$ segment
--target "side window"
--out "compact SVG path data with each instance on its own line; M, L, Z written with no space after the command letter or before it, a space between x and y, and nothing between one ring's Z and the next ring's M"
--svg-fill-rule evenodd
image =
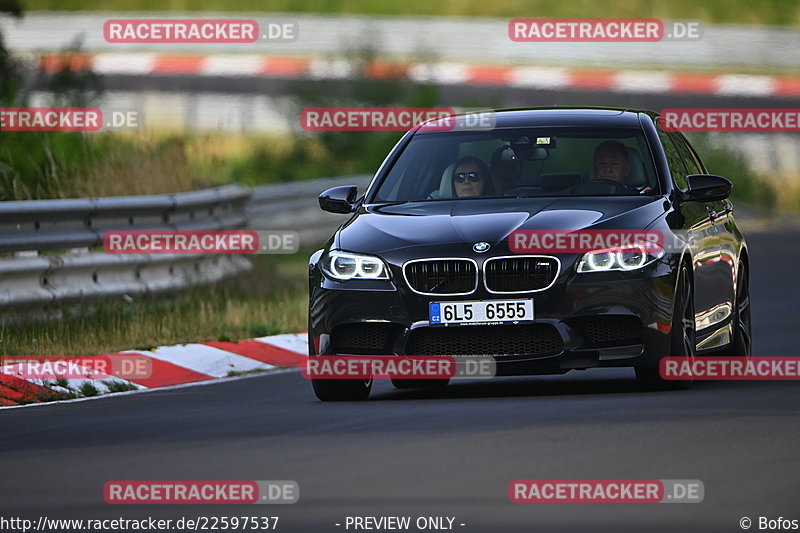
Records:
M684 136L680 135L680 138L684 147L688 158L692 161L693 167L697 169L697 173L704 173L706 172L699 156L693 148L691 144ZM687 161L687 167L689 164Z
M689 174L698 174L703 173L701 169L685 140L678 134L671 131L670 135L681 156Z
M686 180L686 175L690 173L684 164L680 153L667 132L663 130L661 122L659 121L657 129L659 137L665 152L670 172L675 183L680 190L684 191L688 190L688 184Z

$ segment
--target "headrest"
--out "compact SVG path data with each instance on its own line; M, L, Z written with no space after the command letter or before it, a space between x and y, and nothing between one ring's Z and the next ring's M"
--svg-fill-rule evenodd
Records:
M452 176L455 166L455 161L446 167L444 171L440 182L439 193L439 198L453 198L452 180Z

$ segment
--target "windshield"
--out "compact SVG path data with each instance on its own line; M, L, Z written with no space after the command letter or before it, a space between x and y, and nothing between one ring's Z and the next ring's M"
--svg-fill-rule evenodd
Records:
M498 197L595 196L657 194L659 189L649 150L642 132L638 129L571 128L516 128L463 132L418 133L410 141L370 200L374 203L387 202L428 201Z

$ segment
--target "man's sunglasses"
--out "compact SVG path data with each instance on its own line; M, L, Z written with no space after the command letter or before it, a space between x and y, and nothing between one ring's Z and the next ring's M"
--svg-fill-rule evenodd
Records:
M483 178L481 173L477 172L471 172L467 173L461 172L455 174L454 179L456 182L460 183L464 182L468 178L472 182L476 182L481 180Z

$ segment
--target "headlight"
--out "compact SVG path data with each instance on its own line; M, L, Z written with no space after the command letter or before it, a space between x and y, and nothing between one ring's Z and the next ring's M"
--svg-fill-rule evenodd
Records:
M388 271L385 265L381 259L376 257L349 253L336 250L332 250L325 255L320 263L323 271L328 277L338 280L363 279L389 279Z
M660 246L653 243L617 248L593 251L585 254L578 263L577 273L611 271L631 271L643 268L664 256L666 251Z

